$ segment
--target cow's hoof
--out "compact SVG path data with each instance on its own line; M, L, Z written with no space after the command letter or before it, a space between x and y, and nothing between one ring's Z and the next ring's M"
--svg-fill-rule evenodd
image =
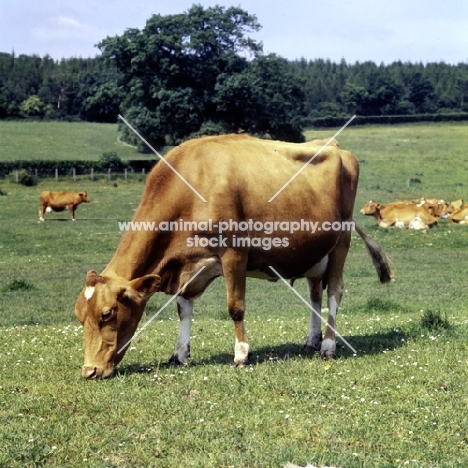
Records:
M321 358L328 361L329 360L335 360L336 358L336 353L331 351L324 351L326 352L321 352Z
M187 364L186 360L185 362L184 362L180 360L178 356L174 355L172 355L167 363L174 366L186 366Z
M319 342L319 344L316 346L304 344L302 348L302 351L306 354L314 354L319 352L321 347Z
M320 354L321 354L322 359L328 360L332 360L336 358L336 341L330 338L327 338L322 341L321 350Z
M246 366L249 366L251 363L250 359L248 357L244 359L244 360L236 362L235 360L232 367L242 368Z

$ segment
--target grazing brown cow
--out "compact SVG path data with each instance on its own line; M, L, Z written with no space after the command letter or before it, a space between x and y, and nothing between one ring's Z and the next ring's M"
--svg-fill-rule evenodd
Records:
M406 202L400 201L394 203L384 204L377 203L371 200L360 210L361 214L375 217L379 226L385 228L393 226L395 227L419 230L428 228L438 224L437 218L431 215L423 203Z
M59 192L43 191L40 196L41 207L39 211L39 220L44 222L44 213L49 213L53 211L60 212L68 209L70 211L73 221L75 221L75 211L78 205L83 202L90 202L86 191L78 192L71 191Z
M150 296L158 290L171 295L178 293L179 333L170 363L186 365L190 347L190 327L194 301L217 276L224 276L227 293L227 307L233 321L235 333L234 364L241 367L249 362L249 347L244 327L246 277L253 277L277 281L279 276L286 279L306 278L314 311L305 343L306 350L320 351L324 358L335 357L335 320L343 289L343 270L351 239L351 224L358 179L358 164L354 156L333 144L323 149L314 143L297 144L257 139L246 135L227 135L191 140L173 149L165 158L172 168L160 161L149 174L143 196L132 222L141 228L141 222L151 222L151 229L129 229L122 238L113 257L102 273L88 271L85 285L76 302L75 314L84 327L84 363L81 374L85 378L109 377L127 350ZM356 225L357 232L364 240L382 282L389 282L392 274L386 257L379 246ZM320 316L323 288L328 288L328 325L322 341ZM169 221L175 222L177 229L156 229ZM272 200L273 196L289 179L289 184ZM180 229L182 221L188 221L186 228ZM206 203L190 187L207 199ZM305 220L315 223L306 228Z

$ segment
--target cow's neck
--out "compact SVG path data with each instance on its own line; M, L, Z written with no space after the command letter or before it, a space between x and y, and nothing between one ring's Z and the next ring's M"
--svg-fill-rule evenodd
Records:
M103 272L103 275L107 275L118 276L127 280L131 280L152 272L154 259L152 258L151 251L152 247L156 241L155 233L145 232L127 232L124 236L119 244L113 257Z
M154 273L156 269L163 259L162 256L170 243L171 233L167 232L161 232L156 229L152 229L144 230L141 224L141 230L130 230L125 233L120 242L112 259L104 270L102 274L117 276L128 280L132 280L147 274ZM144 195L132 221L134 223L142 222L153 223L153 226L158 226L161 221L166 221L173 219L166 213L162 212L161 208L153 203L148 202L149 197Z

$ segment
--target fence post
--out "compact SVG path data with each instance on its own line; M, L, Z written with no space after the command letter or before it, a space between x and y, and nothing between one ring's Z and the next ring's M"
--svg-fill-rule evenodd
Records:
M91 167L91 176L90 174L91 181L94 181L94 169L95 168Z
M35 168L35 177L37 183L38 181L38 170L39 169Z
M142 168L142 174L144 177L145 173L145 168Z
M124 175L125 173L124 177L126 181L128 177L128 171L126 167L124 170Z
M55 168L55 181L58 182L58 168Z
M18 170L15 170L15 178L17 184L19 181L19 174Z
M111 181L111 168L109 168L108 171L108 180Z
M73 181L76 182L76 170L77 169L73 168Z

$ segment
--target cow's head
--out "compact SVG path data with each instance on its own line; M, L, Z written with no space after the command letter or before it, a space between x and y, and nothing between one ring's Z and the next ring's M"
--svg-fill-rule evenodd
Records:
M464 205L464 201L463 199L459 199L449 203L446 209L446 214L450 214L460 209Z
M93 271L89 271L86 278L86 286L81 292L76 302L75 309L75 314L84 327L84 364L82 368L82 377L87 378L105 378L111 375L115 367L122 359L140 320L147 301L160 288L160 277L156 275L148 275L129 281L118 277L102 276Z
M380 204L377 203L371 200L370 201L366 203L362 209L360 211L361 214L366 215L370 215L375 214L380 207Z
M88 196L87 191L81 191L83 192L79 192L79 196L81 197L82 202L90 202L90 200Z

